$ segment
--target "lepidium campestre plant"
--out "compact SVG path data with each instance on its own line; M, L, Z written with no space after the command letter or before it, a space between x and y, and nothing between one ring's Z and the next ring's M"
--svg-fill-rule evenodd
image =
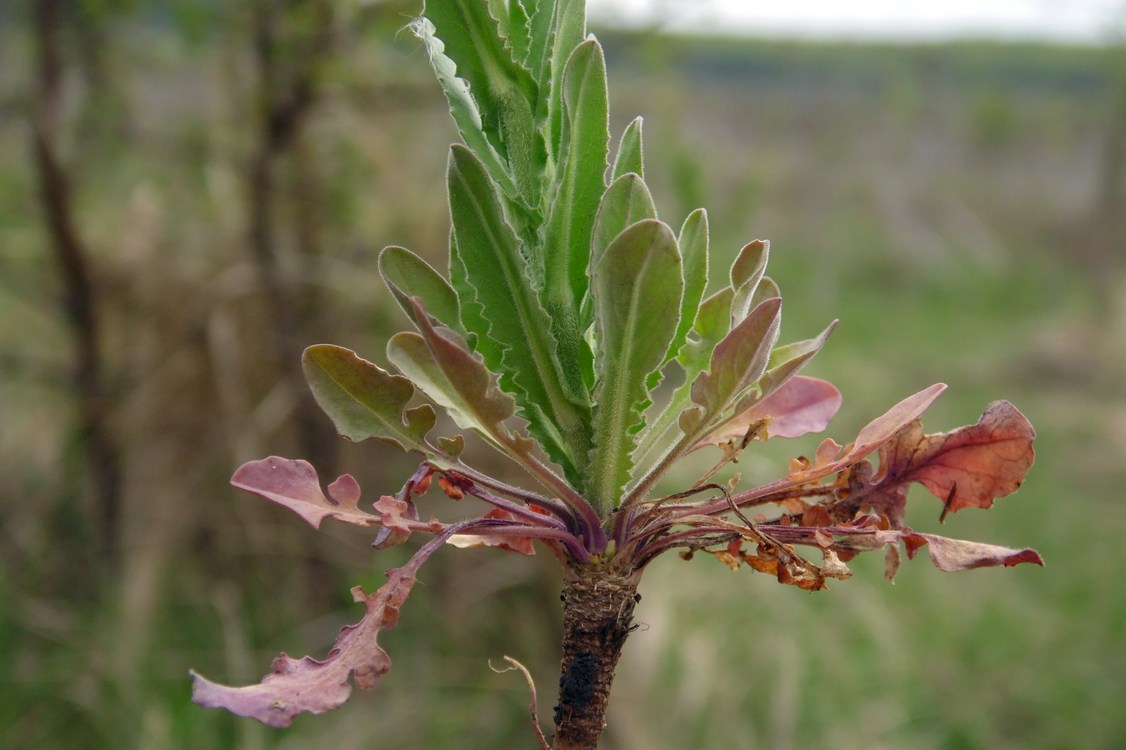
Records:
M828 382L798 374L830 337L835 321L810 340L779 343L782 302L778 285L765 274L770 245L757 240L740 249L721 289L708 291L708 215L700 208L673 225L659 217L644 179L640 118L611 145L605 61L598 40L587 35L583 0L431 0L410 28L424 45L463 142L450 146L447 175L451 229L448 270L443 275L404 247L387 247L378 258L382 279L415 328L391 337L385 354L397 375L341 347L317 344L304 351L304 373L320 406L349 441L379 439L423 457L400 490L363 503L357 481L345 474L324 488L306 461L271 457L238 468L233 485L291 509L315 527L327 518L376 529L376 548L402 543L415 534L430 537L376 592L353 590L365 616L343 630L326 659L280 657L258 685L229 688L194 674L193 700L284 728L301 712L321 713L342 705L355 685L369 690L392 665L377 636L394 624L424 562L442 547L491 547L532 555L534 543L557 559L562 576L563 650L552 745L557 750L598 747L618 655L630 634L639 581L650 562L665 552L706 553L810 591L851 575L846 563L860 553L883 551L889 581L897 573L901 548L911 558L923 549L941 571L1042 562L1038 553L916 532L904 523L908 489L916 481L938 498L941 516L968 508L984 508L1018 488L1033 459L1033 428L1016 408L1004 400L989 405L978 423L945 433L925 434L919 418L946 386L935 384L897 402L844 445L826 438L811 457L795 458L784 475L755 487L711 481L717 470L760 441L822 432L840 405L840 393ZM540 490L529 491L501 481L462 460L463 435L435 435L437 409L522 468ZM450 499L471 495L493 506L481 517L445 523L419 507L434 480ZM718 450L715 468L669 495L654 488L684 456L703 449ZM678 370L680 386L653 403L654 389L666 374ZM418 390L432 403L409 407Z

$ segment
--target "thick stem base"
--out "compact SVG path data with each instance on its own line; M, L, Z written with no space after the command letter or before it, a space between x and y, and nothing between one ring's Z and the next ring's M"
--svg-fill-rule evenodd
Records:
M639 597L636 592L639 575L606 569L577 569L565 580L563 589L564 631L559 697L554 716L556 733L553 750L596 750L605 725L605 714L616 666L626 639L633 629L632 614Z

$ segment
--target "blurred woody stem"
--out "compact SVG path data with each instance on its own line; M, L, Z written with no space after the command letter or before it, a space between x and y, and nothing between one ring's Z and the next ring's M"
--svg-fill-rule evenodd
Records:
M68 176L63 161L60 144L60 116L63 65L62 52L63 15L59 0L38 0L33 8L37 48L37 79L32 111L33 151L46 227L63 284L62 305L75 342L74 380L78 396L79 438L93 482L97 505L100 553L96 556L111 570L116 564L122 493L122 474L120 454L109 425L109 401L102 375L101 340L97 298L90 268L89 251L77 228Z

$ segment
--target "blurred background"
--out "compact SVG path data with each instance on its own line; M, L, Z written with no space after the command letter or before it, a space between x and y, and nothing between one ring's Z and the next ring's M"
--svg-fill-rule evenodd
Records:
M401 30L420 2L43 0L0 4L0 747L16 748L532 747L524 680L488 669L508 653L537 677L543 723L549 728L558 667L558 573L549 557L447 550L428 563L396 629L380 637L395 665L374 693L356 694L342 710L277 731L190 704L189 667L225 683L258 681L277 652L323 655L342 625L360 618L349 587L375 588L411 549L371 551L369 534L329 523L317 533L283 510L230 489L227 479L240 462L273 454L311 459L325 478L350 471L371 496L399 489L415 464L384 445L344 443L309 400L299 374L299 351L309 343L336 342L382 364L385 338L407 325L377 277L376 252L399 243L443 266L448 228L442 171L454 130L419 43ZM793 4L797 18L729 17L723 4L590 2L609 61L614 136L636 115L644 115L648 176L663 217L676 227L693 207L709 208L716 283L745 241L772 239L771 274L785 293L784 340L809 338L835 317L843 322L808 372L833 380L845 403L828 434L841 442L896 401L939 380L951 387L925 418L931 433L974 422L991 399L1011 399L1038 427L1038 458L1025 487L987 513L968 511L947 520L945 535L1039 549L1048 566L943 575L924 559L905 564L894 587L882 580L882 559L857 560L855 577L813 596L709 559L660 559L649 569L612 702L606 748L1110 748L1126 746L1126 557L1121 550L1126 524L1126 58L1119 3L978 3L994 10L1027 5L1047 21L906 19ZM815 442L775 440L740 463L747 481L767 481ZM913 527L935 531L941 503L920 495L908 517ZM434 496L423 503L446 518L469 512ZM508 470L480 451L482 465Z

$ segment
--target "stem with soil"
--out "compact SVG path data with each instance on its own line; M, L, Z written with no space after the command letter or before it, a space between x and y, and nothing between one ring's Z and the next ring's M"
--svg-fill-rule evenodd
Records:
M616 666L626 639L633 629L632 614L639 597L636 592L641 571L584 567L568 570L562 595L564 618L563 653L560 672L559 701L554 713L556 729L553 750L596 750L605 725L605 714Z

